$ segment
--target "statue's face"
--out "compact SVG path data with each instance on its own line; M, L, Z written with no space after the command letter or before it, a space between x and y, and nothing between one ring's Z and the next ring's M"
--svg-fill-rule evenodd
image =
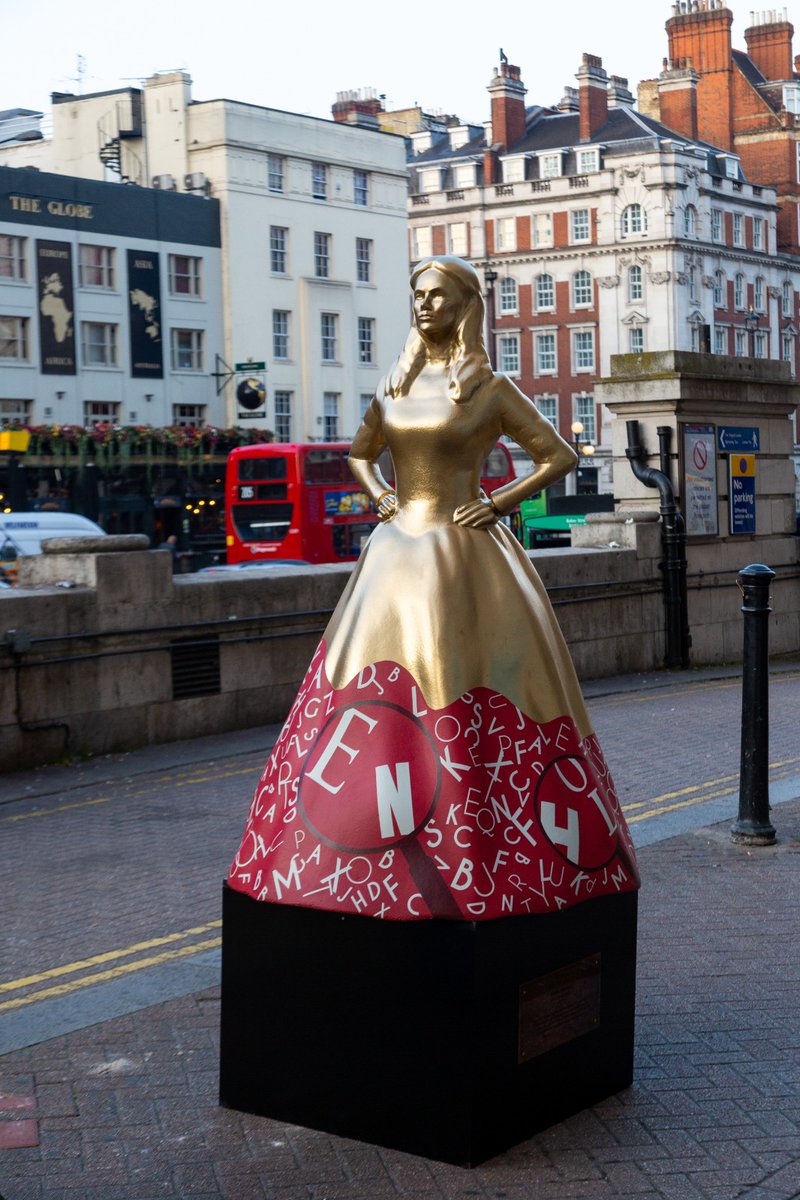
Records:
M415 324L420 333L432 342L443 342L452 337L460 317L464 301L464 294L457 283L435 268L431 268L421 273L416 282L413 300Z

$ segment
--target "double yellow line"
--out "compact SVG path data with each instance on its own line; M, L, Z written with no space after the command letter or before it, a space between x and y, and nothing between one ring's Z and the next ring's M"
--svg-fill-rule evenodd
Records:
M69 994L93 985L109 982L132 973L218 948L221 944L221 921L215 921L99 954L0 984L0 1013ZM739 777L736 773L665 793L647 800L622 805L628 824L644 821L730 794L734 790ZM68 804L0 818L0 821L16 821L51 815L83 806L106 803L117 797L98 797ZM189 778L173 781L173 786L182 786L240 774L253 774L253 767L216 774L193 775ZM800 763L800 757L770 763L770 779L776 780L794 773ZM151 794L149 790L141 792L128 792L127 795Z
M173 961L208 950L215 949L221 945L220 935L202 939L202 935L221 928L222 921L216 920L209 923L137 943L125 948L109 951L44 971L0 984L0 1013L69 994L86 987L111 981L134 972ZM35 985L89 971L70 981L40 987ZM8 999L2 999L6 995L31 988L36 989ZM119 963L120 959L129 958L134 955L144 955L132 961ZM91 970L113 962L118 964L102 970ZM159 949L167 946L175 947L170 949ZM158 953L146 953L155 949Z
M103 804L119 799L129 799L141 796L153 796L153 787L135 789L129 788L113 796L104 796L52 806L45 806L25 812L0 817L0 823L11 823L57 815L61 813L85 807ZM259 770L257 766L200 775L194 774L187 778L177 776L163 775L159 776L159 783L168 782L172 788L183 788L206 782L211 782L243 775L250 775L256 780Z
M645 801L621 805L629 825L703 803L727 795L736 790L739 777L739 772L707 781L702 784L671 791ZM776 780L792 774L792 769L800 765L800 757L771 763L769 768L771 780Z

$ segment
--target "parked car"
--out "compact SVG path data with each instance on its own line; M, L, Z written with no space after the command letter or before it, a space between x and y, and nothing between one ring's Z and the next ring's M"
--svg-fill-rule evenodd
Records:
M69 513L49 512L20 512L0 513L0 579L7 583L14 583L16 579L17 561L21 556L34 555L42 552L42 542L49 538L73 538L91 536L105 537L106 533L98 524L80 515Z

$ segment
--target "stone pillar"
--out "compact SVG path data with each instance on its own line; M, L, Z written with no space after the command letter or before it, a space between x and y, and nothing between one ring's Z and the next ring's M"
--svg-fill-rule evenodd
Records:
M712 427L707 439L711 464L704 473L716 482L716 534L688 533L689 612L693 662L736 661L742 653L736 573L748 562L764 562L777 572L771 645L774 653L796 650L800 636L800 541L795 536L795 497L792 416L800 398L800 388L792 379L788 364L776 361L671 351L652 354L611 356L611 375L596 382L595 396L611 410L614 489L618 510L659 510L659 493L636 480L626 456L627 420L637 420L650 467L662 469L657 428L671 429L671 445L667 466L679 509L687 515L687 465L684 461L684 426ZM720 430L757 431L758 448L755 452L755 532L731 533L729 521L729 453L719 445Z

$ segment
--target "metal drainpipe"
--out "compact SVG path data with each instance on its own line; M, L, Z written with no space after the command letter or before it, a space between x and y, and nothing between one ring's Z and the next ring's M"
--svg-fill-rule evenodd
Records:
M638 420L628 420L626 424L628 445L626 455L636 478L647 486L658 488L660 496L663 558L659 566L662 572L665 613L665 665L669 668L688 667L691 640L688 626L686 540L683 518L677 509L672 484L666 473L646 466L646 450L641 444ZM662 463L665 458L665 448L662 441Z

